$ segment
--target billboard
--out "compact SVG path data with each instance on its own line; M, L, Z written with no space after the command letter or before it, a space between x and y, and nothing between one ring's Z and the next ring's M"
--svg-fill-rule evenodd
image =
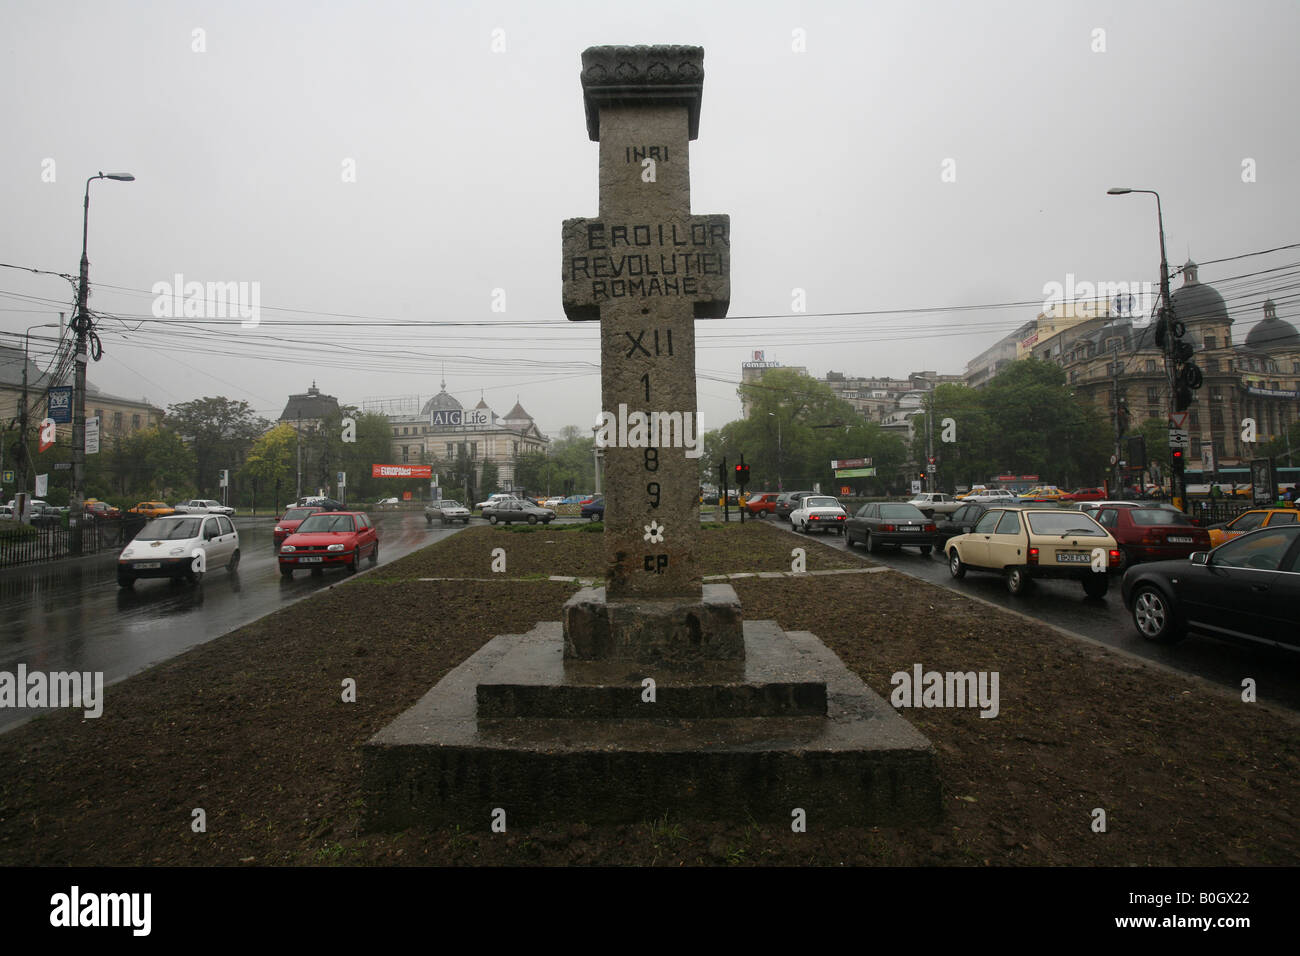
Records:
M404 478L423 478L427 479L432 477L432 465L376 464L372 464L372 477L379 478L387 477Z

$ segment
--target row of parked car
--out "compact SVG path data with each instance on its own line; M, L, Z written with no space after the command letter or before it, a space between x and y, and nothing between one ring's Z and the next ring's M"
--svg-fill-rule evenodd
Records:
M946 558L951 576L959 580L971 571L1003 575L1010 594L1023 594L1038 579L1076 579L1090 599L1105 597L1113 579L1122 577L1123 597L1139 635L1153 642L1176 642L1190 630L1300 649L1300 513L1292 508L1257 509L1210 528L1197 527L1186 514L1160 501L1088 501L1067 509L1020 502L1004 504L967 500L948 515L926 515L915 503L868 502L850 517L832 496L804 495L789 515L797 531L824 530L843 534L849 547L859 543L874 553L886 547L916 547L924 556L936 551Z

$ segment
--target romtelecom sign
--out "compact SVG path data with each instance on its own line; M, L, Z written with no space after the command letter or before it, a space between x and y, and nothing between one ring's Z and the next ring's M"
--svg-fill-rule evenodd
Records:
M372 464L372 478L432 478L432 465L425 465Z

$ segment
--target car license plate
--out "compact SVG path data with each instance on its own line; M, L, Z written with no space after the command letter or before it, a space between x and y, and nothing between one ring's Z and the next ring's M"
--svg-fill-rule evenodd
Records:
M323 559L319 556L305 556L298 559L300 563L321 563Z
M916 532L920 531L920 528L915 526L900 526L898 531L907 532Z
M1091 559L1091 555L1087 553L1071 552L1057 552L1057 559L1058 563L1090 563Z
M1193 538L1189 537L1167 537L1167 543L1189 544L1193 542Z
M157 569L161 567L161 562L137 562L133 564L133 569Z

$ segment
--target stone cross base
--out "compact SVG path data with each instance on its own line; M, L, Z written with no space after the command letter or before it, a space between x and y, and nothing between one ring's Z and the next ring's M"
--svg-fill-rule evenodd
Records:
M605 587L580 590L563 608L564 659L579 661L623 661L681 667L704 661L743 660L745 650L740 602L733 587L728 584L704 584L702 598L654 598L607 601Z

